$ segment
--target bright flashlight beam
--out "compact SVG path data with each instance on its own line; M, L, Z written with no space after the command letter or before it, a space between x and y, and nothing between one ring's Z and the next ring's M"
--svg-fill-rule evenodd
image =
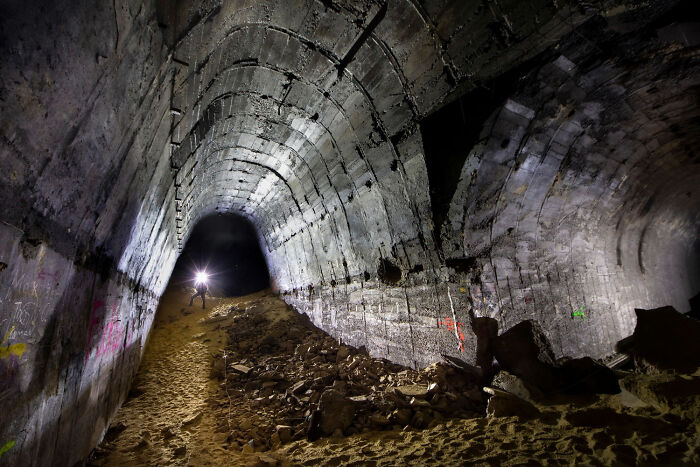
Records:
M203 283L207 282L208 278L208 274L207 273L202 271L203 272L197 272L196 277L196 283Z

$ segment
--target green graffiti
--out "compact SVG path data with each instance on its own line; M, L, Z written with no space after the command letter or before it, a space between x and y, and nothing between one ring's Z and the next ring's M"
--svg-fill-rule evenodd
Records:
M581 316L582 320L585 320L584 312L582 310L582 305L578 310L573 313L573 317L575 318L577 316Z
M8 441L4 446L0 447L0 458L15 445L15 441Z

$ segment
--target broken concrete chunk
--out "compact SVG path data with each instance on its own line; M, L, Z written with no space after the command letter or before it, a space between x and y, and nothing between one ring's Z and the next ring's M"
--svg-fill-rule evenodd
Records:
M636 309L637 321L631 342L627 347L619 350L633 356L638 367L650 373L656 373L667 370L672 370L687 374L693 374L700 366L700 321L689 318L676 311L673 307L669 306L650 310Z
M553 392L557 386L557 379L554 354L547 338L539 324L531 320L527 320L519 323L496 338L494 346L494 355L502 367L509 372L519 377L529 385L535 386L546 392Z
M503 417L516 416L525 420L533 418L538 416L540 412L533 404L512 394L502 390L489 387L484 387L484 391L492 395L488 401L486 413L488 417Z
M495 388L501 389L507 392L515 395L530 402L536 399L540 399L544 396L537 388L533 387L528 388L522 380L516 376L504 370L502 370L495 375L491 384Z
M347 398L337 391L330 389L323 392L320 398L319 405L319 410L321 413L320 430L325 435L330 435L337 429L346 430L351 424L355 415L355 406L353 401Z
M252 369L252 368L240 364L236 364L231 367L234 371L241 374L248 375Z
M395 388L395 391L401 395L408 398L409 397L425 398L428 394L428 386L419 384L400 386Z
M279 438L282 443L286 443L291 441L294 434L294 431L292 427L285 425L276 425L275 431Z

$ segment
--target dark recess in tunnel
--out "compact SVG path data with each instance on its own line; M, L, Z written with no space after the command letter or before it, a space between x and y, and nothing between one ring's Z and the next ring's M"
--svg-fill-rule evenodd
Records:
M258 242L255 229L251 223L244 217L232 214L216 214L205 217L196 224L176 264L170 280L171 285L192 286L196 271L204 269L210 276L210 292L215 295L238 296L258 291L269 287L269 274L266 262Z
M428 174L430 199L433 213L433 222L436 240L441 247L440 228L447 217L449 206L458 184L463 166L471 150L478 142L485 125L492 113L501 107L508 97L518 90L520 81L534 70L551 58L548 50L520 65L480 84L475 88L442 107L421 121L420 126L425 153L425 161ZM503 147L508 145L509 141L503 140Z

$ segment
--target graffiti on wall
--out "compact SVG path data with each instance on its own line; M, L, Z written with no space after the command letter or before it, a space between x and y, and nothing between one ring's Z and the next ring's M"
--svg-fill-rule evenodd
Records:
M464 352L464 335L462 331L462 327L465 323L456 321L449 317L445 317L442 321L438 320L438 327L443 326L450 331L455 333L459 341L459 348L461 352Z
M93 355L92 343L97 342L94 354L96 356L109 355L118 349L124 336L125 327L122 323L120 317L120 307L118 303L111 304L111 312L107 320L102 320L102 326L98 328L100 322L99 315L107 313L109 309L105 301L101 300L95 300L92 308L88 333L88 338L85 353L85 362Z
M59 282L60 276L59 272L57 271L53 272L53 273L45 271L44 269L41 269L37 276L39 280L46 280L51 278L52 279L57 282Z
M0 448L0 458L15 445L15 441L14 440L6 443L1 447Z
M583 306L580 307L580 308L573 312L573 315L574 319L578 316L582 317L582 321L585 321L585 316L583 310Z
M12 356L21 357L25 351L27 347L25 343L18 343L11 345L4 346L15 329L14 324L10 329L5 335L3 339L0 343L0 359L4 359L8 358Z
M0 398L2 398L4 391L10 388L15 378L19 373L19 360L27 349L26 343L15 343L8 346L8 342L12 337L15 330L14 324L5 334L0 344Z

